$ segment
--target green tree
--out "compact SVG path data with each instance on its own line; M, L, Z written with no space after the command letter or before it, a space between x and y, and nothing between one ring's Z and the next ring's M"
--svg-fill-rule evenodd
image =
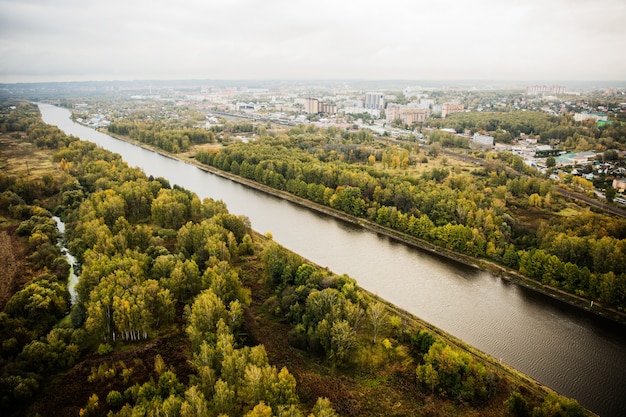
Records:
M334 409L332 408L331 403L329 399L320 397L316 402L312 410L311 414L315 417L338 417L338 415Z
M152 220L160 226L177 230L187 221L190 213L190 204L189 197L182 191L170 189L161 189L157 197L152 201L151 210Z
M236 409L237 397L234 389L231 388L227 383L220 379L215 382L214 393L211 405L212 410L218 415L232 415Z
M611 186L608 186L605 191L605 196L608 202L613 202L617 194L617 190Z
M517 417L530 417L530 412L527 403L523 396L517 391L513 391L509 397L505 402L505 408L507 412L510 416Z
M341 320L343 321L334 322L330 330L330 351L328 352L329 358L335 365L341 365L345 366L351 359L356 346L356 333L352 327L346 320Z
M541 405L533 409L532 417L558 417L562 416L569 417L583 417L586 415L583 409L575 400L562 397L555 394L548 394Z
M416 370L417 379L421 383L430 388L432 394L434 394L436 388L439 384L439 376L436 370L431 363L423 365L419 365Z
M197 347L201 345L202 341L207 340L215 340L218 322L221 320L227 321L228 317L227 310L222 301L211 289L204 291L197 296L191 308L191 312L188 318L188 325L186 329L186 333L191 341L193 347Z

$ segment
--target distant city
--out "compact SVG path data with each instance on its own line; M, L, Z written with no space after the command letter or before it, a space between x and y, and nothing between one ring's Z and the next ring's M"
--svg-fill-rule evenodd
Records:
M0 84L0 96L28 97L33 100L66 100L72 103L75 111L89 115L79 121L95 128L106 127L110 122L122 119L138 107L154 102L168 103L179 108L192 108L206 113L206 120L199 127L208 129L218 124L221 117L230 116L244 118L256 123L271 123L288 126L311 124L323 128L335 127L350 130L367 129L378 135L399 138L411 135L420 140L435 121L443 121L452 114L457 113L533 111L555 116L569 115L577 122L588 122L600 125L610 122L608 117L626 113L626 82L577 81L573 82L433 81L415 81L391 80L383 81L345 80L281 81L263 80L211 80L137 81ZM439 129L468 139L472 147L509 151L522 156L528 165L544 168L545 158L536 158L537 153L544 155L554 150L551 145L538 143L537 139L531 136L517 137L512 144L500 144L486 132L463 131L457 132L438 123ZM155 117L176 117L170 107L151 109ZM584 154L574 161L579 164L594 158ZM564 157L557 160L559 165L572 162ZM98 99L106 99L107 104L98 104ZM127 102L137 103L133 109ZM85 101L76 103L77 98Z

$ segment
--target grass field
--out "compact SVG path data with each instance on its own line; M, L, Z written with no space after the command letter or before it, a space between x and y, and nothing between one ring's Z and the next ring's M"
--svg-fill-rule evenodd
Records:
M27 140L25 134L18 132L0 133L0 172L6 175L11 175L19 177L31 176L40 177L51 172L56 168L52 160L50 151L41 149Z

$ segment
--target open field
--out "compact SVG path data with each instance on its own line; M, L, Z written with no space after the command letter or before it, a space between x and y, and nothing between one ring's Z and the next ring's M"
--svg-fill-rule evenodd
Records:
M40 148L27 140L25 134L18 132L0 133L0 172L6 175L12 175L20 177L30 176L41 177L45 174L49 174L55 167L51 159L51 152Z

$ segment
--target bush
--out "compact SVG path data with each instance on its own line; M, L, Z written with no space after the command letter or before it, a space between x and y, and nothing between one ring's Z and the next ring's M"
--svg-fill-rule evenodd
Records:
M112 408L116 409L121 407L124 403L124 397L119 391L113 390L108 393L106 400L107 404Z
M103 356L113 351L113 347L110 344L106 343L102 343L104 344L100 344L98 348L98 354L102 356Z

